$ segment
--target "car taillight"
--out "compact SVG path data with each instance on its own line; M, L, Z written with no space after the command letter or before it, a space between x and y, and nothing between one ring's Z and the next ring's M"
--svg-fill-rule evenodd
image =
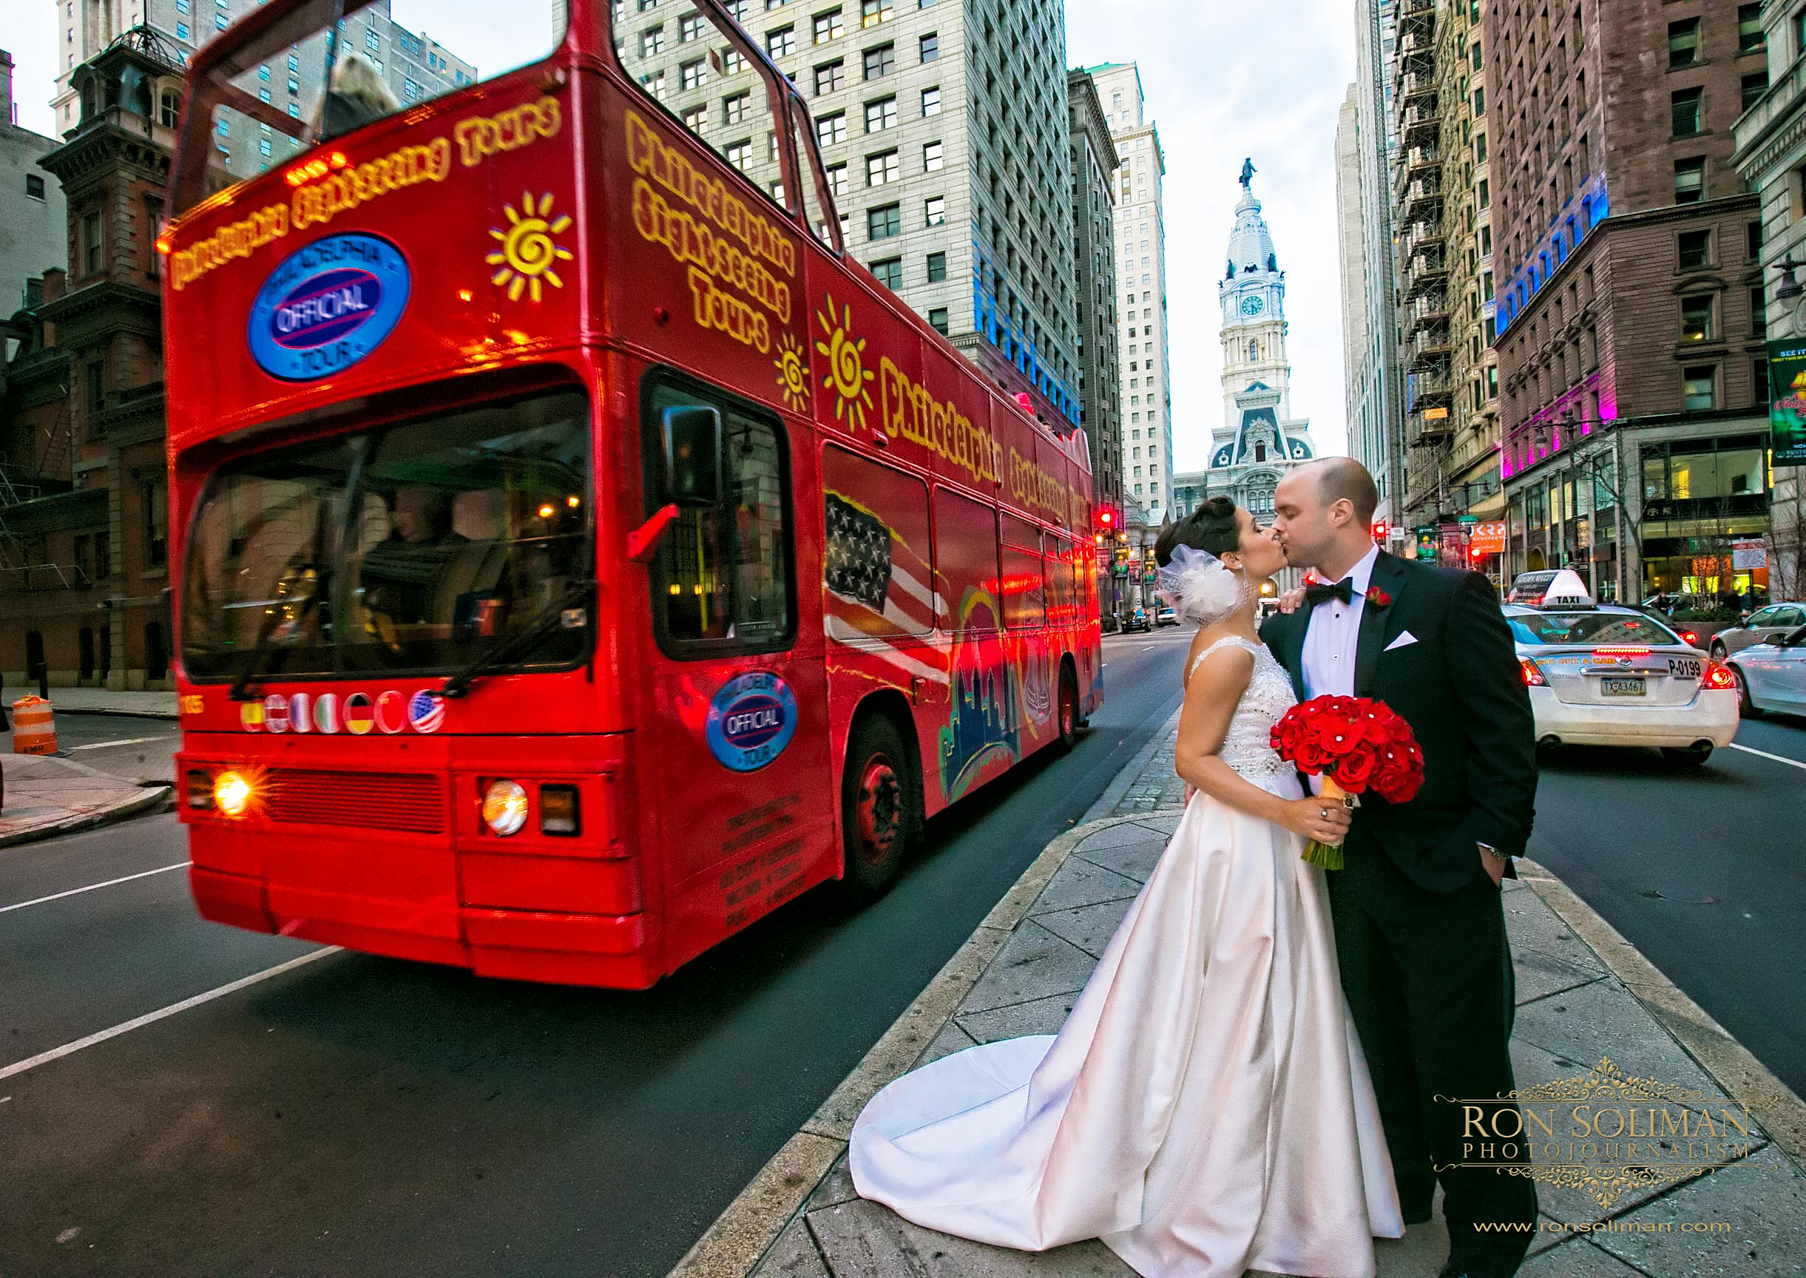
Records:
M1727 666L1717 661L1707 661L1700 685L1705 690L1735 690L1737 686L1735 677Z
M1650 654L1651 650L1648 646L1598 646L1593 649L1593 655L1600 657L1645 656Z
M1687 645L1697 647L1698 645L1698 637L1697 633L1689 630L1682 630L1679 635Z
M1533 660L1526 658L1520 658L1521 672L1524 684L1528 687L1541 687L1546 686L1546 680L1542 672Z

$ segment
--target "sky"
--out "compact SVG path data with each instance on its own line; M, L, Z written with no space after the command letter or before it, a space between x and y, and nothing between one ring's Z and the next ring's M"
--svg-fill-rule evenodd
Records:
M1167 164L1165 191L1175 466L1182 471L1204 468L1211 430L1221 422L1221 360L1217 290L1239 193L1237 179L1245 156L1258 170L1254 183L1286 274L1293 413L1308 418L1320 455L1346 452L1334 156L1336 117L1354 71L1353 0L1067 0L1067 62L1074 67L1111 61L1139 63L1150 116L1158 126ZM13 54L19 124L50 134L58 10L49 0L0 0L6 12L0 43ZM395 0L396 20L437 37L450 49L489 49L492 66L497 44L489 0ZM508 37L542 44L536 23L514 23Z

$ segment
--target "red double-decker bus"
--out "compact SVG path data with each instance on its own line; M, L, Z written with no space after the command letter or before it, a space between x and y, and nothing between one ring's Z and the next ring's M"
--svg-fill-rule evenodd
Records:
M1045 746L1066 746L1102 696L1087 446L1031 377L1002 389L848 257L804 98L716 0L696 0L684 32L716 99L738 82L740 119L723 121L660 103L663 48L635 47L599 0L572 0L554 48L515 71L394 93L357 0L275 0L245 16L193 57L171 190L175 216L162 235L184 799L198 909L221 922L512 978L642 988L799 893L829 879L864 897L886 889L924 820ZM248 131L273 159L244 179L238 145ZM423 61L438 48L397 26ZM318 75L313 102L294 83Z

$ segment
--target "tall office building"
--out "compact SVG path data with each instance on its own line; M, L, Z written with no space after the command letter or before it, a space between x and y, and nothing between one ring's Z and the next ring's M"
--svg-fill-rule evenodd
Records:
M1063 13L1060 0L972 0L963 4L915 0L848 0L815 9L794 0L729 0L728 7L748 34L804 92L827 170L847 255L865 266L1006 389L1036 394L1042 409L1078 423L1077 282L1073 258ZM614 4L614 39L624 67L685 126L780 203L786 204L774 123L749 67L696 12L671 0ZM819 220L812 191L797 193L812 222Z
M1096 82L1122 164L1118 170L1116 230L1120 385L1125 400L1122 413L1125 500L1134 500L1146 522L1158 525L1173 501L1172 431L1162 184L1165 168L1157 127L1149 120L1137 63L1110 63L1086 69Z
M127 31L143 26L162 40L179 65L242 14L259 7L261 0L51 0L57 10L60 64L52 106L59 136L76 127L81 111L71 76L74 69L102 52ZM476 80L477 69L425 35L416 33L391 20L391 0L379 0L344 19L345 43L372 63L400 105L427 99ZM326 40L320 35L294 46L282 60L268 62L237 82L239 87L297 120L314 120L324 85ZM216 121L215 142L227 171L239 177L253 175L302 148L278 130L228 109ZM161 126L173 128L180 108L179 95L171 94L158 105Z
M1122 405L1119 370L1114 212L1117 167L1120 162L1094 79L1081 69L1068 74L1074 251L1078 275L1079 381L1083 418L1091 453L1094 501L1100 505L1120 510L1123 497Z

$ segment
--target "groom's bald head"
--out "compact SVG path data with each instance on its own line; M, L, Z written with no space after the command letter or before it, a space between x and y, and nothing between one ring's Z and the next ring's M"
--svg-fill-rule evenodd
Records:
M1360 462L1348 457L1333 457L1310 462L1305 468L1315 476L1320 500L1326 509L1338 501L1347 500L1353 509L1355 522L1364 527L1370 524L1379 501L1377 487L1370 473Z
M1315 460L1289 471L1276 486L1273 528L1292 565L1318 569L1334 581L1373 547L1369 526L1378 504L1377 487L1365 467L1351 458L1339 457Z

